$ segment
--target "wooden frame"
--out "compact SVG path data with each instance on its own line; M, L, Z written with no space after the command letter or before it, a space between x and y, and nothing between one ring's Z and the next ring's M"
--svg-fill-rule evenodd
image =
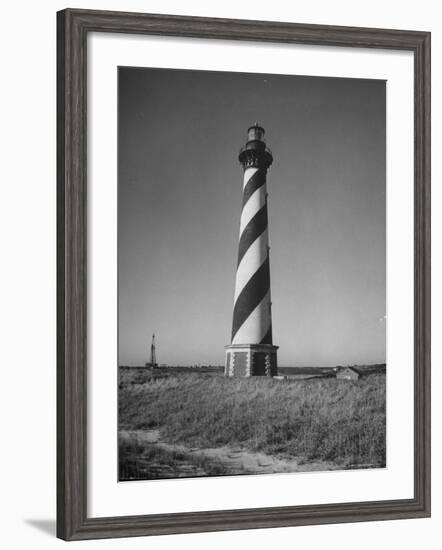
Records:
M68 9L57 13L57 85L58 89L57 106L58 141L57 150L57 241L58 251L57 274L57 360L58 364L57 377L57 536L68 540L197 532L425 517L430 516L430 33L409 31L325 26L241 20L217 19ZM415 347L414 368L415 395L414 456L414 499L336 504L114 517L88 518L86 513L87 477L86 448L87 337L86 216L87 185L86 162L86 99L87 35L92 31L260 41L407 50L414 53L414 117L415 121L414 172L415 209L414 214Z

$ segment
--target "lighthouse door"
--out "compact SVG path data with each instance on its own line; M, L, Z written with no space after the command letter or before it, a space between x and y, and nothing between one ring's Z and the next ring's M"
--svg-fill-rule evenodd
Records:
M254 352L253 355L253 375L256 376L264 376L266 375L266 371L265 354L264 352Z

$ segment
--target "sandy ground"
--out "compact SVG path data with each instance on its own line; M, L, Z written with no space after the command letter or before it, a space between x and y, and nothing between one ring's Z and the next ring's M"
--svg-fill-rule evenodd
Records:
M177 444L172 444L162 441L159 430L122 430L118 433L122 440L131 441L143 445L156 445L171 451L178 451L203 456L223 464L228 475L241 474L254 474L291 472L336 470L341 468L335 464L322 461L316 462L308 462L292 457L277 457L258 452L254 452L244 449L225 446L216 448L195 448ZM184 466L184 470L175 473L175 475L183 476L188 475L188 467ZM205 475L204 471L196 469L192 475ZM172 472L165 472L165 477L170 477Z

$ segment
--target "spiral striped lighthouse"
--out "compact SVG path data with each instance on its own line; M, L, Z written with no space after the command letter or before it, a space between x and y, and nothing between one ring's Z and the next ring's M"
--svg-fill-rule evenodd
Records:
M248 129L248 141L239 153L239 160L244 170L242 206L234 302L231 344L226 347L225 375L239 377L262 376L273 376L277 374L277 346L273 346L272 333L269 253L266 175L274 157L264 141L265 130L257 124Z

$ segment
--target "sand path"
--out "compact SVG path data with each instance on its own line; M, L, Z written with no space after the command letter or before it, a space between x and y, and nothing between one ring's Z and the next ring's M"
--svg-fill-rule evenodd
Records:
M279 457L271 456L261 452L255 452L241 448L225 446L214 448L199 448L189 447L179 444L172 444L161 440L160 430L123 430L119 432L120 438L126 441L131 441L143 445L157 445L167 450L197 455L222 463L228 474L247 474L293 472L312 471L326 471L340 469L337 465L325 461L305 462L293 457Z

